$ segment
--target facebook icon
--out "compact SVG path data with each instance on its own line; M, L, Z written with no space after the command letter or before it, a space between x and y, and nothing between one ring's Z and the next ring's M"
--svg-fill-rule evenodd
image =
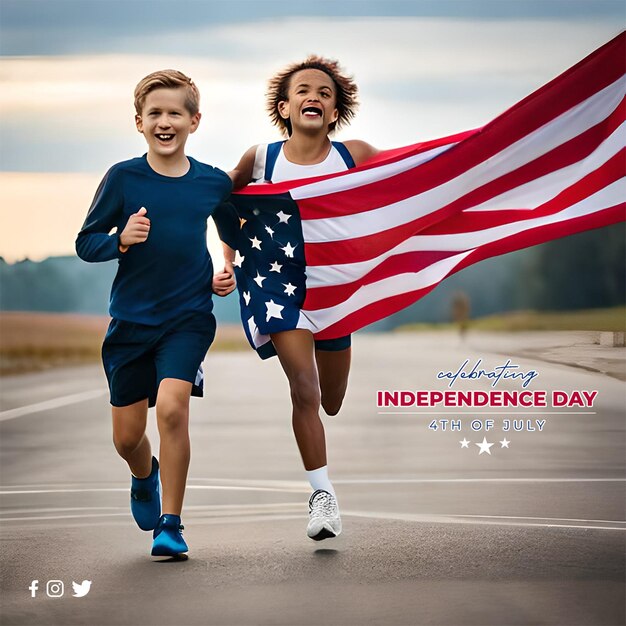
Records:
M38 586L39 581L37 580L33 580L28 588L31 592L31 597L34 598L39 587Z

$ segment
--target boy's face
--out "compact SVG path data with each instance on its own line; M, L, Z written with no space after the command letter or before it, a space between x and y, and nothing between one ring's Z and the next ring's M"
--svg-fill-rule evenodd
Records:
M289 119L293 129L299 128L304 131L314 131L322 129L327 133L331 123L337 120L338 116L336 105L336 86L332 78L323 71L314 69L306 69L295 73L291 77L288 92L288 100L279 102L278 107L279 112L283 119Z
M141 114L135 117L137 128L144 136L148 144L150 153L167 158L175 158L183 154L186 141L189 135L197 129L201 117L200 112L192 116L185 107L185 90L181 88L158 88L147 94Z

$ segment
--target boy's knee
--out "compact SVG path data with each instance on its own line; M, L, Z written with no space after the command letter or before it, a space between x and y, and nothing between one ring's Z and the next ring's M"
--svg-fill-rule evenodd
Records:
M113 440L114 445L119 455L123 458L127 458L135 451L142 441L143 433L138 434L130 432L123 433L114 433Z

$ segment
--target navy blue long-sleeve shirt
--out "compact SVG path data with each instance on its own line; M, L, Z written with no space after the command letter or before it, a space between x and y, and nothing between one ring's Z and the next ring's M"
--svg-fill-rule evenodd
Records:
M157 173L148 165L146 155L114 165L106 174L98 189L76 242L76 250L79 257L87 262L99 262L118 259L119 267L111 289L110 314L117 319L151 325L158 325L183 313L194 311L210 313L212 309L212 289L213 267L207 247L207 218L212 215L218 224L232 219L223 203L233 189L230 179L223 171L189 158L191 169L182 177L167 177ZM118 250L118 236L123 230L130 216L146 207L151 230L146 241L129 247L124 254ZM110 234L115 227L118 232Z

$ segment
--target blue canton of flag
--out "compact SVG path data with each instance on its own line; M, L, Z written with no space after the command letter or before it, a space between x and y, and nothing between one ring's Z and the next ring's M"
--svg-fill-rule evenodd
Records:
M244 329L251 345L256 345L259 354L263 359L272 356L276 353L269 339L263 342L260 336L296 328L305 295L305 283L306 279L302 227L297 205L288 194L261 197L253 196L240 196L237 200L237 212L239 220L239 232L236 238L235 272L239 290Z

